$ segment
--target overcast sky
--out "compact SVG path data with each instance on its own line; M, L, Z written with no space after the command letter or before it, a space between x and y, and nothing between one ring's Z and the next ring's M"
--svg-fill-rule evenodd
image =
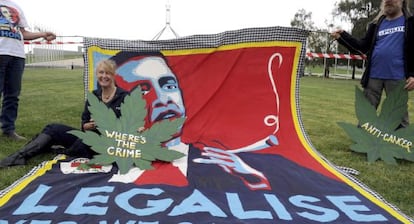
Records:
M312 13L312 17L317 27L326 28L325 20L332 21L331 13L337 0L237 0L117 0L113 1L105 0L13 0L22 7L30 24L35 24L53 31L59 36L80 36L110 38L152 40L166 25L167 18L166 5L170 5L170 20L171 28L180 36L186 36L196 34L204 34L219 33L224 31L250 27L281 26L290 26L290 22L298 10L302 8ZM160 39L166 39L175 37L168 29ZM335 24L340 25L340 21L335 21ZM347 29L345 24L340 27Z

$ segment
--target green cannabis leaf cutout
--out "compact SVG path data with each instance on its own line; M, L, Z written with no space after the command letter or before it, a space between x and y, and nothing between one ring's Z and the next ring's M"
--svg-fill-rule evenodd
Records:
M355 143L350 146L351 150L361 153L366 153L368 162L374 162L380 159L389 164L397 165L396 159L401 159L414 161L414 157L412 150L414 127L410 125L404 128L398 128L407 110L408 92L403 87L405 82L401 82L394 90L388 93L382 104L380 112L378 116L376 110L365 97L361 89L357 87L355 89L355 109L357 118L359 122L359 126L352 124L341 122L338 123Z
M184 156L183 153L164 147L163 143L171 139L173 135L177 133L182 126L185 118L176 118L173 120L164 120L156 123L149 129L139 132L137 131L139 127L144 127L144 120L147 114L146 103L142 96L140 89L137 88L124 98L124 102L120 105L121 115L118 119L112 108L111 110L92 93L88 93L87 98L90 105L88 108L97 126L98 131L102 134L91 131L85 131L75 130L67 132L79 138L94 151L98 153L86 164L79 168L84 169L93 164L108 165L113 163L117 164L121 174L125 174L134 166L142 170L153 169L151 163L156 160L171 162Z

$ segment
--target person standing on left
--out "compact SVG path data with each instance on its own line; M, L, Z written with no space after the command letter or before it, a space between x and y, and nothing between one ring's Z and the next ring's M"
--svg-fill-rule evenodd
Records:
M17 4L10 0L0 0L0 96L2 100L0 118L1 128L4 136L14 140L26 140L26 138L17 134L15 130L15 122L17 118L18 110L19 97L21 89L22 78L25 66L25 61L24 40L32 40L42 38L48 41L54 40L57 36L52 32L32 32L25 29L29 27L27 21L23 12Z

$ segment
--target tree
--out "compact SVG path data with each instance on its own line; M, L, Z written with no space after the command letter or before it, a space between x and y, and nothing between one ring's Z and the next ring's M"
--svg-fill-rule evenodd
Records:
M291 26L294 27L310 31L309 38L308 36L307 43L307 50L311 52L326 52L330 50L330 44L326 37L327 33L327 30L324 30L316 27L312 19L312 12L308 12L304 9L300 9L295 13L294 18L291 22Z
M365 34L368 23L374 19L378 13L380 9L380 5L381 1L375 0L355 0L357 1L349 0L341 0L336 7L338 16L345 21L349 21L353 26L351 33L356 37L361 37Z
M294 27L310 31L310 33L307 39L307 45L306 50L312 52L330 52L334 49L332 49L332 43L329 33L327 29L320 29L315 26L312 20L312 12L308 12L304 9L299 9L295 14L293 20L291 20L291 26ZM325 76L328 77L329 73L329 64L333 64L324 58L325 72ZM311 63L318 63L321 59L314 59ZM308 65L311 61L307 61Z
M304 9L300 9L295 13L294 18L290 23L292 27L294 27L306 30L311 31L315 30L314 22L312 20L312 12L308 12ZM309 51L313 51L315 47L316 44L317 46L316 39L316 38L314 34L310 33L310 36L308 37L307 44L307 50Z
M307 30L312 30L315 28L314 23L312 20L312 12L307 12L304 8L300 9L295 13L294 18L291 22L291 26Z

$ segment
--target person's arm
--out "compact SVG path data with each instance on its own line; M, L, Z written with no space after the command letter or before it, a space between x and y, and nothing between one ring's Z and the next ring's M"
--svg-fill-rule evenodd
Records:
M347 48L347 49L353 53L363 54L367 54L370 49L375 37L375 32L376 24L370 24L366 33L364 37L360 39L357 39L347 32L343 30L338 30L330 34L340 44Z
M405 29L406 29L406 39L405 43L406 51L405 63L406 63L407 74L408 78L407 77L405 88L409 91L410 91L414 90L414 65L411 60L414 60L414 45L413 41L414 37L414 17L410 16L407 20ZM407 41L408 38L409 41Z
M361 54L359 49L357 49L357 47L352 45L351 43L353 42L357 42L354 37L353 38L350 34L343 30L338 30L331 33L331 37L335 39L337 42L347 48L351 53L356 54Z
M94 120L93 120L90 112L88 108L90 105L88 101L86 100L84 105L84 109L82 113L81 120L81 129L82 131L93 130L91 131L96 130L96 124ZM95 92L94 93L96 96Z
M23 28L21 28L21 30L24 40L33 40L35 39L42 38L47 41L51 41L55 39L56 39L56 35L52 32L47 32L49 31L43 32L34 32L28 31Z

